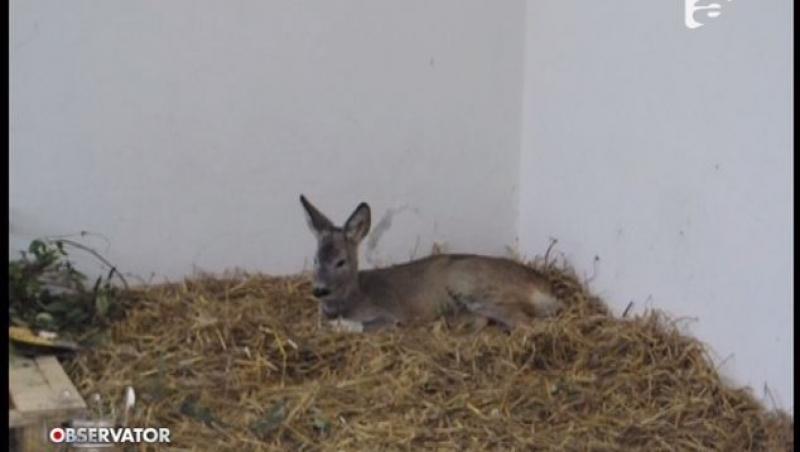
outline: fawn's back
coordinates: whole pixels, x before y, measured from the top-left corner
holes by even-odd
[[[405,323],[416,320],[425,321],[432,320],[444,314],[467,310],[512,327],[527,318],[552,315],[559,304],[552,294],[549,282],[532,269],[511,260],[493,257],[463,254],[441,254],[390,267],[359,272],[358,279],[363,296],[362,303],[376,306],[381,310],[389,313],[400,322]],[[352,320],[369,321],[369,315],[362,319],[355,312]]]

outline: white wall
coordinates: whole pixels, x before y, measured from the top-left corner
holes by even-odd
[[[559,239],[557,247],[588,278],[595,275],[591,285],[621,312],[632,299],[639,313],[645,306],[664,309],[676,316],[697,317],[688,329],[711,344],[720,359],[734,355],[722,368],[740,384],[750,384],[760,396],[766,381],[783,409],[793,409],[792,143],[791,0],[722,2],[722,14],[694,31],[683,26],[683,1],[630,0],[607,2],[568,0],[534,0],[528,2],[519,226],[521,248],[531,255],[543,252],[550,236]]]
[[[382,2],[348,0],[335,2],[174,0],[169,2],[16,0],[11,3],[11,250],[20,249],[36,236],[70,234],[86,229],[108,238],[83,238],[124,270],[147,278],[150,273],[175,279],[198,268],[213,271],[235,267],[274,273],[300,271],[315,245],[302,216],[297,196],[303,192],[336,221],[343,221],[360,200],[371,202],[375,224],[393,214],[376,247],[368,254],[373,264],[407,259],[413,250],[426,255],[434,241],[447,242],[452,248],[498,253],[515,240],[524,13],[524,1],[491,2],[472,0]]]

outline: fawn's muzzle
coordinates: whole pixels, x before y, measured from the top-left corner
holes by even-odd
[[[331,292],[329,289],[325,288],[317,287],[313,287],[312,292],[313,296],[317,298],[323,298],[331,294]]]

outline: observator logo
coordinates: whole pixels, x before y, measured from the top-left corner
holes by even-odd
[[[58,427],[50,430],[49,435],[50,441],[54,443],[67,443],[76,445],[81,444],[96,446],[106,444],[110,445],[116,443],[170,443],[170,432],[169,428],[143,428],[137,427],[133,428],[127,427],[123,428],[101,427],[70,427],[64,428]]]

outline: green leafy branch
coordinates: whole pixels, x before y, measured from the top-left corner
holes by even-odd
[[[90,248],[69,240],[46,241],[37,239],[31,242],[27,251],[21,252],[21,258],[9,262],[9,311],[11,324],[39,329],[44,329],[68,336],[82,336],[95,326],[101,326],[122,314],[122,307],[119,301],[120,290],[112,284],[113,278],[118,277],[126,290],[129,284],[111,263]],[[90,286],[85,274],[77,270],[69,258],[66,247],[72,247],[89,252],[110,268],[107,275],[98,277]]]

